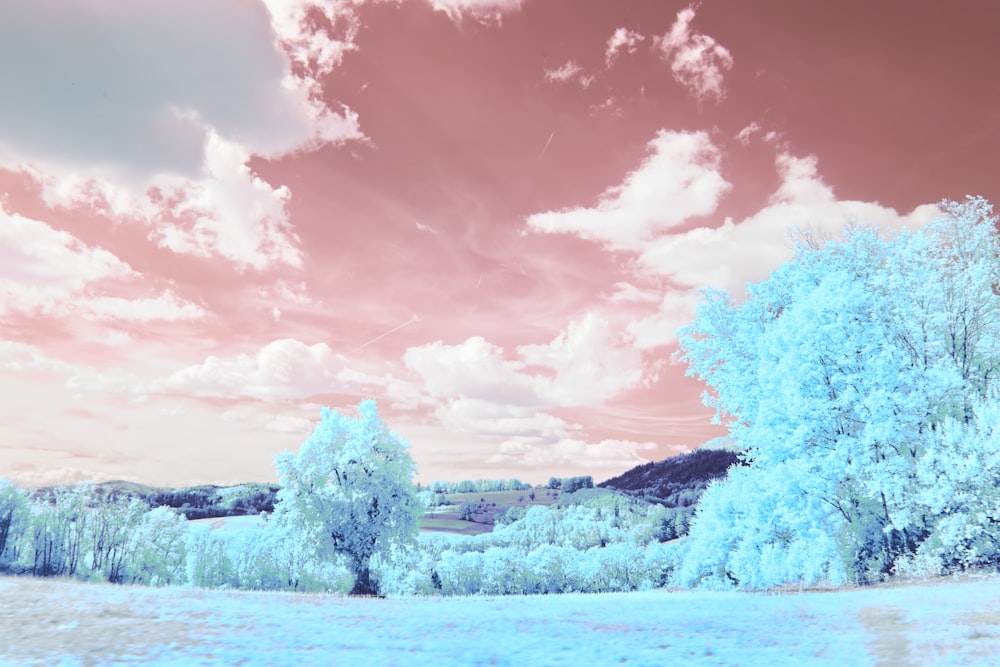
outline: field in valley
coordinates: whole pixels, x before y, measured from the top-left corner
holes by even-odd
[[[477,665],[739,665],[993,665],[1000,652],[1000,576],[985,576],[908,585],[821,592],[762,594],[653,591],[627,594],[452,598],[354,599],[337,596],[142,588],[27,578],[0,578],[0,664],[113,665],[364,665],[368,666]]]

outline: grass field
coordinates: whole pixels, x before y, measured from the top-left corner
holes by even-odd
[[[27,578],[0,578],[0,665],[348,665],[416,667],[462,665],[641,665],[766,665],[994,665],[1000,652],[1000,576],[909,585],[822,592],[771,594],[668,592],[487,598],[350,599],[338,596],[142,588]]]

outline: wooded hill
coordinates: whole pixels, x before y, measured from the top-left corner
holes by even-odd
[[[657,462],[652,462],[638,466],[616,477],[600,483],[598,487],[615,489],[645,500],[671,507],[687,507],[695,504],[701,493],[710,481],[725,476],[732,465],[740,463],[738,455],[732,451],[713,449],[699,449]]]

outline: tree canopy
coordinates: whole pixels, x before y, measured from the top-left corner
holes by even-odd
[[[379,588],[369,573],[373,555],[386,553],[395,545],[415,539],[421,508],[412,480],[415,465],[408,452],[408,445],[379,418],[375,401],[367,400],[358,405],[359,417],[352,419],[324,407],[319,424],[297,453],[286,452],[274,458],[280,485],[274,518],[281,524],[287,525],[303,544],[318,557],[329,560],[344,557],[355,578],[353,594],[376,594]]]
[[[995,410],[1000,359],[1000,249],[991,205],[981,198],[969,198],[962,202],[943,202],[941,218],[917,231],[883,235],[869,227],[856,227],[824,245],[798,243],[793,257],[762,282],[749,285],[742,301],[717,290],[705,290],[693,324],[681,330],[679,358],[709,387],[704,400],[728,426],[749,465],[707,491],[691,530],[691,553],[685,568],[688,582],[710,578],[764,587],[788,581],[879,577],[919,556],[941,568],[952,564],[956,554],[929,550],[941,529],[955,530],[955,510],[918,502],[935,482],[927,470],[975,450],[980,462],[997,458],[984,453],[996,439],[982,436]],[[988,524],[1000,520],[1000,507],[991,503]],[[984,486],[975,493],[996,497],[995,487]],[[998,548],[983,557],[997,559]]]

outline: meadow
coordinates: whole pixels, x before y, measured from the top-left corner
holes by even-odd
[[[1000,575],[981,575],[859,588],[761,593],[682,591],[657,591],[592,595],[364,599],[333,595],[138,587],[25,577],[0,577],[0,665],[358,665],[382,666],[503,665],[763,665],[991,665],[1000,651]]]

